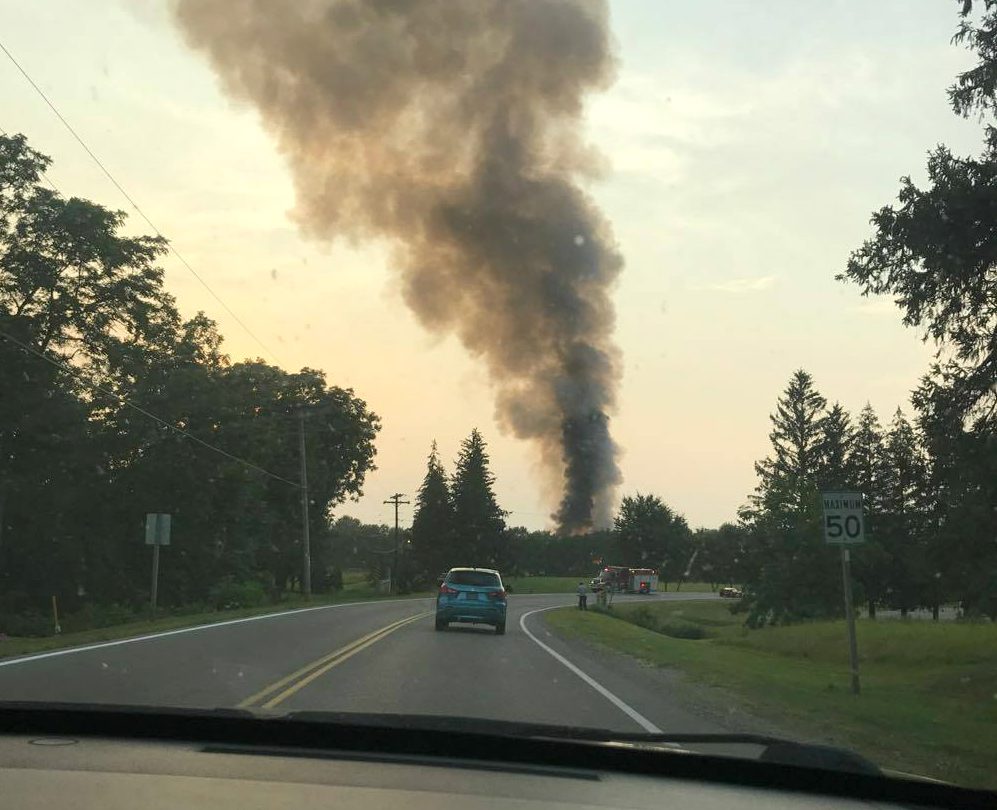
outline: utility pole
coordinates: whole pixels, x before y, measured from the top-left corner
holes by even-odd
[[[304,422],[305,416],[305,409],[303,405],[299,405],[297,411],[299,432],[300,482],[302,506],[302,530],[303,570],[302,587],[305,599],[311,599],[311,569],[309,519],[309,503]]]
[[[396,493],[388,499],[383,502],[386,504],[393,504],[395,516],[394,533],[394,546],[393,561],[390,578],[390,588],[392,593],[397,592],[397,577],[399,550],[399,506],[403,504],[409,504],[410,502],[402,500],[403,496],[401,493]]]

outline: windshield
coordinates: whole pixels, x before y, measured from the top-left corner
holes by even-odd
[[[499,577],[494,573],[471,571],[451,571],[447,578],[448,584],[454,584],[487,587],[500,587],[501,583]]]
[[[194,0],[148,3],[0,2],[0,700],[290,712],[310,710],[595,728],[619,735],[752,732],[852,749],[890,773],[997,788],[997,232],[994,197],[997,168],[997,0],[643,2],[639,0],[423,0],[419,2]],[[758,757],[752,748],[702,744],[692,751]]]

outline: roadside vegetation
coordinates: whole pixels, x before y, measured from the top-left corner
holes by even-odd
[[[60,634],[55,634],[50,620],[45,627],[37,629],[33,636],[19,637],[0,635],[0,659],[16,656],[133,637],[231,620],[320,606],[399,597],[385,593],[382,589],[370,586],[363,571],[344,574],[344,587],[334,595],[322,595],[306,600],[297,595],[291,595],[275,604],[265,600],[257,604],[243,605],[231,603],[229,607],[220,609],[175,608],[158,612],[155,619],[120,607],[90,618],[92,626],[80,627],[81,622],[71,619]],[[400,598],[429,597],[431,592],[424,590],[410,593]]]
[[[819,621],[786,626],[751,629],[723,603],[717,601],[618,603],[609,611],[557,610],[543,616],[549,627],[560,634],[634,656],[655,665],[681,670],[689,684],[719,687],[715,690],[697,690],[703,700],[722,710],[732,705],[801,737],[825,740],[857,750],[883,767],[981,787],[997,788],[997,637],[997,624],[989,622],[858,621],[862,694],[850,694],[845,622]]]

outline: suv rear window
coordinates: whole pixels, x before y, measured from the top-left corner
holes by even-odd
[[[500,580],[497,574],[487,572],[471,571],[451,571],[447,577],[447,581],[452,584],[476,586],[489,586],[500,587]]]

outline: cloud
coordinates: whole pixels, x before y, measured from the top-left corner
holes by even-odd
[[[759,291],[770,288],[776,282],[776,277],[772,275],[765,275],[767,276],[739,278],[708,284],[705,289],[732,294],[738,294]]]

